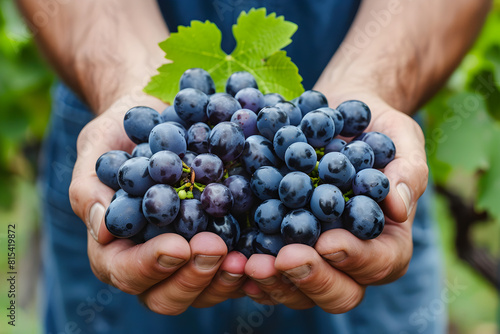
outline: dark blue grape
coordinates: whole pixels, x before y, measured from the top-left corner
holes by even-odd
[[[254,241],[259,231],[255,228],[247,228],[241,232],[241,235],[239,240],[236,246],[235,250],[238,251],[244,255],[248,258],[253,254],[255,253],[254,245]]]
[[[180,124],[185,127],[188,127],[188,123],[181,119],[177,113],[176,114],[175,107],[172,105],[166,108],[161,114],[161,118],[162,122],[175,122]]]
[[[259,133],[256,123],[257,121],[257,114],[252,111],[248,109],[240,109],[234,113],[231,117],[231,122],[238,124],[242,129],[246,139],[247,138],[253,135],[258,135]]]
[[[336,109],[341,112],[344,120],[344,125],[342,131],[339,133],[343,136],[347,137],[351,137],[356,136],[362,133],[368,126],[370,122],[371,118],[371,112],[368,106],[364,103],[360,101],[354,100],[350,100],[342,103]]]
[[[180,123],[172,121],[167,121],[169,122],[164,122],[164,124],[170,124],[175,126],[177,131],[184,137],[187,142],[188,136],[187,131],[185,127]]]
[[[143,196],[149,188],[155,184],[154,180],[153,180],[149,174],[148,168],[149,164],[149,159],[144,157],[136,157],[128,160],[122,164],[118,171],[118,182],[121,188],[125,190],[129,194],[135,196]]]
[[[305,115],[301,121],[299,126],[302,131],[306,137],[309,144],[315,147],[323,147],[330,142],[333,138],[335,131],[335,126],[332,118],[325,113],[321,111],[317,110],[313,110]]]
[[[118,171],[121,165],[132,157],[130,154],[124,151],[116,150],[112,150],[114,151],[109,151],[101,155],[97,160],[95,168],[97,176],[102,183],[115,190],[121,189],[118,181]]]
[[[240,90],[236,93],[235,98],[240,104],[242,108],[249,109],[257,113],[265,106],[265,102],[263,94],[257,89],[252,87],[248,87]]]
[[[392,140],[386,135],[382,133],[376,132],[369,132],[364,134],[362,138],[358,139],[365,142],[373,149],[374,153],[374,162],[373,167],[378,169],[384,168],[387,164],[393,160],[395,156],[396,150],[395,146]]]
[[[344,212],[342,216],[344,229],[345,228],[360,239],[364,240],[373,239],[382,233],[385,222],[384,215],[379,205],[372,199],[366,196],[360,195],[351,198],[346,204]]]
[[[259,199],[264,200],[274,198],[278,198],[278,189],[281,181],[283,177],[277,168],[269,166],[262,166],[254,172],[251,178],[250,185],[253,192]]]
[[[212,183],[207,185],[201,195],[200,199],[203,208],[206,212],[212,216],[217,217],[222,217],[228,215],[232,208],[233,204],[233,198],[230,190],[225,186],[221,184],[217,183]]]
[[[212,232],[220,236],[225,243],[229,252],[235,249],[240,237],[240,227],[236,219],[231,215],[229,214],[222,217],[212,217],[209,222],[207,226],[207,231]]]
[[[154,127],[162,122],[160,115],[157,111],[151,108],[142,106],[137,106],[139,107],[134,107],[127,111],[124,117],[124,128],[127,135],[134,143],[138,144],[143,143],[148,141],[149,136],[150,132]]]
[[[206,230],[208,222],[208,217],[203,209],[200,201],[196,199],[185,199],[180,202],[180,206],[178,215],[173,224],[176,232],[180,235],[189,240],[196,234]]]
[[[163,123],[158,125],[152,129],[149,138],[149,142],[151,150],[153,154],[159,151],[166,150],[172,151],[177,154],[182,158],[185,153],[187,149],[187,144],[184,136],[175,125],[168,123]]]
[[[278,166],[281,164],[279,158],[275,154],[273,148],[273,144],[268,140],[262,136],[258,135],[254,135],[247,138],[245,144],[243,152],[240,158],[246,170],[249,174],[253,174],[256,170],[262,166]]]
[[[187,134],[187,144],[188,150],[192,151],[198,154],[203,153],[208,153],[208,139],[211,129],[207,124],[200,122],[194,124],[188,129]]]
[[[300,123],[302,119],[302,114],[300,108],[291,102],[285,101],[281,102],[279,102],[274,105],[274,107],[278,108],[286,112],[289,118],[290,125],[298,126]]]
[[[322,184],[315,188],[312,195],[310,202],[311,211],[320,221],[325,222],[332,222],[339,219],[344,209],[345,205],[345,201],[341,191],[338,187],[330,184]]]
[[[207,184],[220,181],[223,175],[224,171],[224,166],[222,160],[217,156],[213,154],[208,153],[204,153],[197,156],[193,161],[190,167],[192,168],[195,174],[195,181],[200,183]]]
[[[369,197],[373,199],[377,202],[381,201],[386,197],[389,192],[390,188],[389,181],[385,174],[378,170],[370,168],[361,170],[357,174],[353,181],[352,186],[353,191],[355,195],[364,195]]]
[[[129,195],[118,196],[113,202],[112,200],[105,214],[105,225],[109,232],[114,236],[118,238],[129,238],[139,233],[146,225],[147,221],[142,212],[142,197],[133,197]]]
[[[290,124],[290,122],[287,113],[281,109],[274,107],[265,107],[258,112],[257,123],[257,127],[262,136],[263,136],[269,140],[273,140],[276,132],[282,127]]]
[[[151,177],[155,182],[160,183],[166,184],[173,185],[179,181],[182,175],[183,170],[182,161],[177,154],[170,151],[159,151],[152,156],[149,160],[149,173]]]
[[[189,168],[196,157],[197,155],[197,154],[191,151],[187,151],[182,159],[182,160]]]
[[[311,111],[323,107],[328,107],[328,102],[325,96],[320,92],[312,90],[307,90],[300,95],[296,100],[296,104],[300,109],[303,117],[304,116]]]
[[[243,131],[240,126],[232,122],[221,122],[214,127],[210,133],[208,140],[208,148],[209,152],[218,156],[223,162],[227,162],[235,160],[242,154],[245,143],[245,137]]]
[[[231,192],[233,199],[233,207],[231,212],[233,215],[242,213],[246,212],[250,210],[254,203],[254,196],[250,187],[250,182],[246,177],[238,175],[233,175],[224,180],[223,184],[228,187]]]
[[[176,233],[174,228],[173,228],[172,224],[163,226],[159,226],[154,224],[148,223],[146,225],[138,234],[131,238],[133,241],[137,243],[137,244],[146,242],[150,240],[159,235],[167,233]]]
[[[334,122],[335,128],[335,130],[334,137],[338,136],[341,132],[343,128],[344,124],[344,120],[342,115],[341,112],[336,109],[331,108],[327,107],[322,107],[317,109],[324,112],[331,117]]]
[[[185,71],[182,75],[179,82],[180,90],[187,88],[194,88],[199,90],[208,95],[215,93],[215,84],[212,78],[208,72],[203,69],[199,68],[192,68]]]
[[[276,199],[270,199],[266,200],[258,206],[255,212],[254,219],[256,224],[260,231],[267,234],[271,234],[280,233],[281,223],[284,217],[287,213],[287,208],[280,200]]]
[[[368,168],[372,168],[374,161],[374,153],[371,147],[366,143],[362,141],[352,141],[344,147],[341,151],[350,161],[354,167],[357,172],[363,169]]]
[[[231,95],[234,96],[241,90],[248,87],[258,89],[257,83],[253,75],[248,72],[244,71],[240,71],[238,72],[234,72],[228,79],[226,83],[226,92]]]
[[[149,144],[150,143],[140,143],[142,144],[138,144],[133,150],[132,153],[132,157],[143,157],[150,158],[152,154]]]
[[[339,152],[347,145],[346,141],[343,140],[339,138],[335,138],[327,144],[324,148],[325,154],[332,152]]]
[[[302,142],[307,143],[307,140],[301,129],[292,125],[284,126],[277,131],[274,138],[273,143],[273,147],[277,156],[284,161],[286,149],[292,144],[296,142]]]
[[[158,184],[151,187],[144,196],[142,204],[143,214],[149,222],[160,226],[164,226],[173,222],[179,212],[180,202],[177,192],[170,185]]]
[[[227,170],[228,174],[228,176],[231,176],[240,175],[248,179],[250,179],[251,175],[248,173],[247,172],[244,167],[240,165],[237,165],[232,167]]]
[[[281,225],[281,234],[285,243],[285,244],[300,243],[313,247],[318,239],[321,231],[320,221],[310,212],[304,209],[297,209],[288,213],[284,218]]]
[[[307,143],[301,142],[297,142],[291,144],[287,149],[285,153],[285,162],[289,169],[293,171],[301,171],[305,173],[309,173],[313,171],[316,166],[317,160],[317,155],[315,150],[312,146]]]
[[[264,95],[264,106],[268,107],[273,106],[274,106],[278,103],[286,101],[284,98],[284,97],[277,93],[269,93]]]
[[[262,232],[258,232],[256,237],[255,237],[253,245],[256,253],[261,254],[266,254],[274,256],[277,256],[281,248],[285,246],[285,243],[280,233],[274,234],[266,234]]]
[[[238,101],[232,96],[227,94],[223,94],[211,98],[207,106],[206,110],[210,123],[214,125],[224,121],[229,121],[234,113],[242,108]]]
[[[343,228],[342,217],[340,217],[330,222],[321,222],[321,233],[323,233],[329,230],[341,228]]]
[[[111,200],[111,202],[115,200],[116,198],[127,194],[124,190],[120,188],[120,189],[116,191]]]
[[[352,180],[354,179],[356,172],[354,167],[347,157],[343,154],[338,152],[332,152],[325,155],[320,161],[318,167],[318,171],[320,179],[324,182],[332,184],[336,186],[343,191],[347,191],[351,186]]]
[[[288,207],[294,209],[303,207],[308,204],[312,195],[313,191],[313,185],[311,180],[308,175],[302,172],[293,172],[284,176],[279,185],[279,197],[284,204]]]
[[[174,104],[175,110],[179,117],[183,120],[188,124],[191,124],[197,122],[203,122],[207,120],[206,109],[207,111],[207,105],[209,101],[208,96],[203,92],[197,89],[193,88],[185,88],[178,92],[174,99]]]

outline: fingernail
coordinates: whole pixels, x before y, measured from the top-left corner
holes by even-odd
[[[194,260],[195,264],[199,269],[204,270],[209,270],[213,268],[217,263],[221,257],[219,256],[198,255],[197,255]]]
[[[294,279],[302,279],[308,276],[311,272],[311,266],[309,265],[303,265],[298,267],[285,271],[286,275]]]
[[[99,203],[95,203],[90,209],[89,220],[88,228],[90,233],[95,240],[98,241],[98,235],[100,228],[101,223],[105,213],[105,209],[103,205]]]
[[[230,273],[226,271],[222,271],[220,275],[220,278],[227,283],[234,283],[240,279],[243,275],[241,274]]]
[[[277,279],[275,276],[273,276],[263,279],[256,279],[254,280],[260,284],[265,285],[271,285],[275,283],[276,283]]]
[[[163,267],[169,269],[178,266],[186,260],[178,258],[177,258],[166,255],[160,255],[158,258],[157,262]]]
[[[405,183],[401,183],[397,185],[397,190],[404,203],[406,207],[407,215],[409,215],[411,209],[410,205],[411,201],[411,193],[409,188]]]
[[[323,256],[323,257],[332,262],[340,262],[346,259],[347,255],[345,251],[341,251],[337,252],[324,255]]]

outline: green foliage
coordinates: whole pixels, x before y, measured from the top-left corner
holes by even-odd
[[[278,17],[273,13],[266,15],[266,9],[252,9],[248,13],[242,12],[233,28],[233,34],[237,43],[236,48],[229,56],[221,48],[221,32],[214,23],[208,22],[192,21],[189,27],[182,26],[165,41],[159,44],[166,56],[171,62],[160,67],[158,75],[154,76],[146,88],[146,92],[168,102],[172,102],[179,88],[178,83],[183,72],[188,69],[196,67],[205,69],[210,73],[216,85],[216,90],[220,92],[225,91],[225,83],[230,74],[237,71],[249,71],[256,79],[262,93],[277,92],[289,100],[303,93],[302,81],[297,68],[281,49],[291,43],[291,37],[298,27],[294,24],[286,21],[282,16]]]

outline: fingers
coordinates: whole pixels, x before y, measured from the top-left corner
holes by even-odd
[[[216,275],[208,287],[197,297],[192,306],[201,308],[204,307],[209,307],[222,302],[229,298],[238,298],[244,296],[244,293],[240,289],[246,280],[244,276],[244,270],[247,259],[243,254],[233,251],[225,257]]]
[[[317,305],[327,312],[332,313],[344,313],[358,305],[361,301],[364,295],[365,288],[357,283],[346,274],[334,268],[319,255],[314,248],[300,244],[293,244],[283,247],[277,257],[275,263],[275,267],[279,272],[287,277],[303,294],[309,298]]]
[[[314,302],[301,291],[284,276],[274,268],[276,258],[274,256],[262,254],[254,254],[249,259],[245,267],[245,273],[256,283],[258,290],[252,285],[248,285],[243,288],[255,301],[266,304],[273,303],[281,303],[292,309],[306,309],[315,306]]]
[[[335,229],[327,231],[321,235],[315,246],[316,250],[331,266],[346,273],[360,284],[364,285],[381,284],[389,283],[397,279],[406,273],[412,255],[413,245],[411,235],[411,225],[409,221],[402,224],[393,222],[389,220],[386,223],[383,233],[377,238],[370,240],[361,240],[357,238],[348,231],[341,229]],[[411,217],[412,220],[414,213]]]
[[[172,315],[176,315],[185,311],[197,298],[211,282],[219,269],[227,252],[227,247],[220,237],[210,232],[203,232],[194,236],[191,240],[189,244],[191,248],[191,260],[167,279],[143,293],[140,297],[146,306],[156,313]]]
[[[95,275],[103,282],[110,284],[127,293],[132,294],[139,294],[173,274],[179,268],[189,260],[191,256],[190,247],[186,240],[178,235],[169,233],[158,236],[143,244],[135,245],[132,241],[125,239],[116,239],[106,245],[102,245],[98,243],[92,238],[88,238],[88,251],[91,267]]]

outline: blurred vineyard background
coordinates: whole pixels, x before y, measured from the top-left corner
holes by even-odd
[[[453,299],[444,301],[448,309],[451,333],[489,334],[499,332],[498,294],[493,282],[500,272],[495,264],[500,255],[500,0],[495,0],[494,7],[479,39],[447,84],[424,108],[421,114],[425,127],[429,164],[437,189],[435,204],[435,217],[438,224],[446,268],[447,281],[463,286]],[[17,260],[19,273],[17,326],[12,333],[39,333],[39,315],[37,307],[37,287],[40,277],[39,227],[40,219],[36,189],[36,176],[37,156],[50,112],[50,90],[55,78],[39,54],[27,29],[20,18],[12,1],[0,0],[0,221],[3,227],[0,232],[0,245],[6,246],[7,224],[16,224]],[[0,294],[0,308],[4,310],[8,302],[3,288]],[[3,273],[7,267],[6,256],[0,256],[0,267]],[[10,333],[4,318],[0,325],[0,333]],[[457,243],[463,247],[457,252]]]

